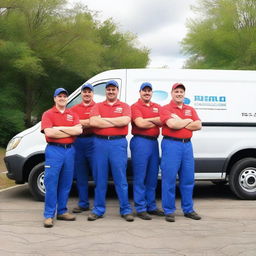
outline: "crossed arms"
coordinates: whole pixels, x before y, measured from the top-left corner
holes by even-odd
[[[171,114],[171,118],[167,120],[166,124],[169,128],[177,130],[184,128],[188,129],[192,131],[200,130],[202,127],[201,121],[199,120],[193,121],[193,120],[189,118],[183,119],[179,117],[179,116],[175,114]]]
[[[131,120],[132,119],[128,116],[124,116],[108,118],[104,117],[103,119],[101,116],[94,116],[90,117],[90,126],[100,128],[120,127],[122,127],[128,125]]]
[[[54,138],[66,138],[79,135],[82,133],[82,125],[80,124],[76,124],[78,125],[70,126],[59,126],[50,128],[46,128],[45,127],[44,132],[47,137]]]

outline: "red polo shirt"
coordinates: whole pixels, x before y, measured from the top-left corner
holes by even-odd
[[[90,119],[90,112],[92,108],[95,104],[94,100],[93,102],[92,100],[89,105],[85,106],[83,102],[72,107],[70,110],[78,115],[80,120]],[[83,130],[83,134],[92,134],[92,128],[84,128]]]
[[[101,103],[96,103],[92,109],[91,112],[90,116],[101,116],[102,118],[106,117],[107,118],[111,118],[115,117],[126,116],[131,117],[131,113],[130,106],[127,104],[118,100],[112,105],[108,104],[107,101],[99,102]],[[93,128],[93,132],[98,135],[108,136],[121,135],[127,135],[128,133],[128,125],[121,127],[101,128]]]
[[[179,116],[180,118],[184,119],[189,118],[193,120],[193,121],[200,120],[194,108],[190,106],[184,104],[183,103],[182,108],[179,108],[177,104],[172,100],[168,105],[163,106],[160,112],[160,118],[163,124],[162,133],[163,136],[169,136],[179,138],[191,138],[192,136],[192,131],[186,128],[178,129],[179,130],[169,128],[166,124],[167,120],[171,118],[171,114],[175,114]]]
[[[156,126],[152,128],[145,129],[137,127],[135,123],[134,122],[135,119],[139,117],[146,118],[159,117],[160,107],[161,106],[157,104],[152,102],[149,103],[149,106],[144,103],[140,98],[138,101],[131,106],[132,118],[132,134],[135,135],[141,135],[154,136],[158,136],[159,134],[159,128],[160,127]]]
[[[43,113],[42,119],[41,122],[41,132],[45,133],[44,132],[44,129],[49,128],[51,128],[57,126],[73,126],[79,124],[79,119],[77,115],[69,110],[70,109],[65,109],[64,113],[61,113],[54,105],[54,107]],[[76,137],[60,138],[52,138],[48,137],[45,135],[47,143],[48,142],[52,142],[66,144],[73,143]]]

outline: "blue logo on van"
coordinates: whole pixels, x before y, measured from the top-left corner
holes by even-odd
[[[205,109],[203,108],[211,109],[226,110],[227,106],[227,101],[226,96],[222,96],[202,95],[195,95],[194,98],[194,105],[195,107]]]
[[[191,102],[192,101],[188,98],[184,98],[183,103],[187,105],[189,105]]]
[[[165,91],[159,90],[155,90],[157,91],[153,91],[153,93],[152,100],[158,102],[166,100],[168,97],[168,93]]]

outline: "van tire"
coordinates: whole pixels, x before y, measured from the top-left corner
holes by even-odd
[[[238,198],[243,199],[251,200],[256,199],[256,158],[246,158],[241,160],[240,160],[236,163],[233,166],[230,173],[229,178],[229,184],[231,189]]]
[[[45,195],[45,189],[43,181],[44,177],[44,162],[42,163],[40,163],[33,168],[29,175],[28,181],[29,189],[34,198],[38,201],[44,201]]]

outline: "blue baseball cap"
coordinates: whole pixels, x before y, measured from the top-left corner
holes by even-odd
[[[151,83],[147,82],[145,82],[141,84],[140,89],[141,90],[142,90],[146,87],[149,87],[152,91],[152,87]]]
[[[118,83],[114,80],[111,80],[107,82],[105,86],[106,89],[108,86],[114,86],[118,88],[119,88],[119,87]]]
[[[55,97],[61,93],[64,93],[68,96],[69,95],[66,89],[62,88],[57,88],[54,93],[54,97]]]
[[[81,91],[87,88],[91,90],[91,91],[95,91],[94,90],[93,86],[89,83],[87,83],[83,85],[81,89]]]

